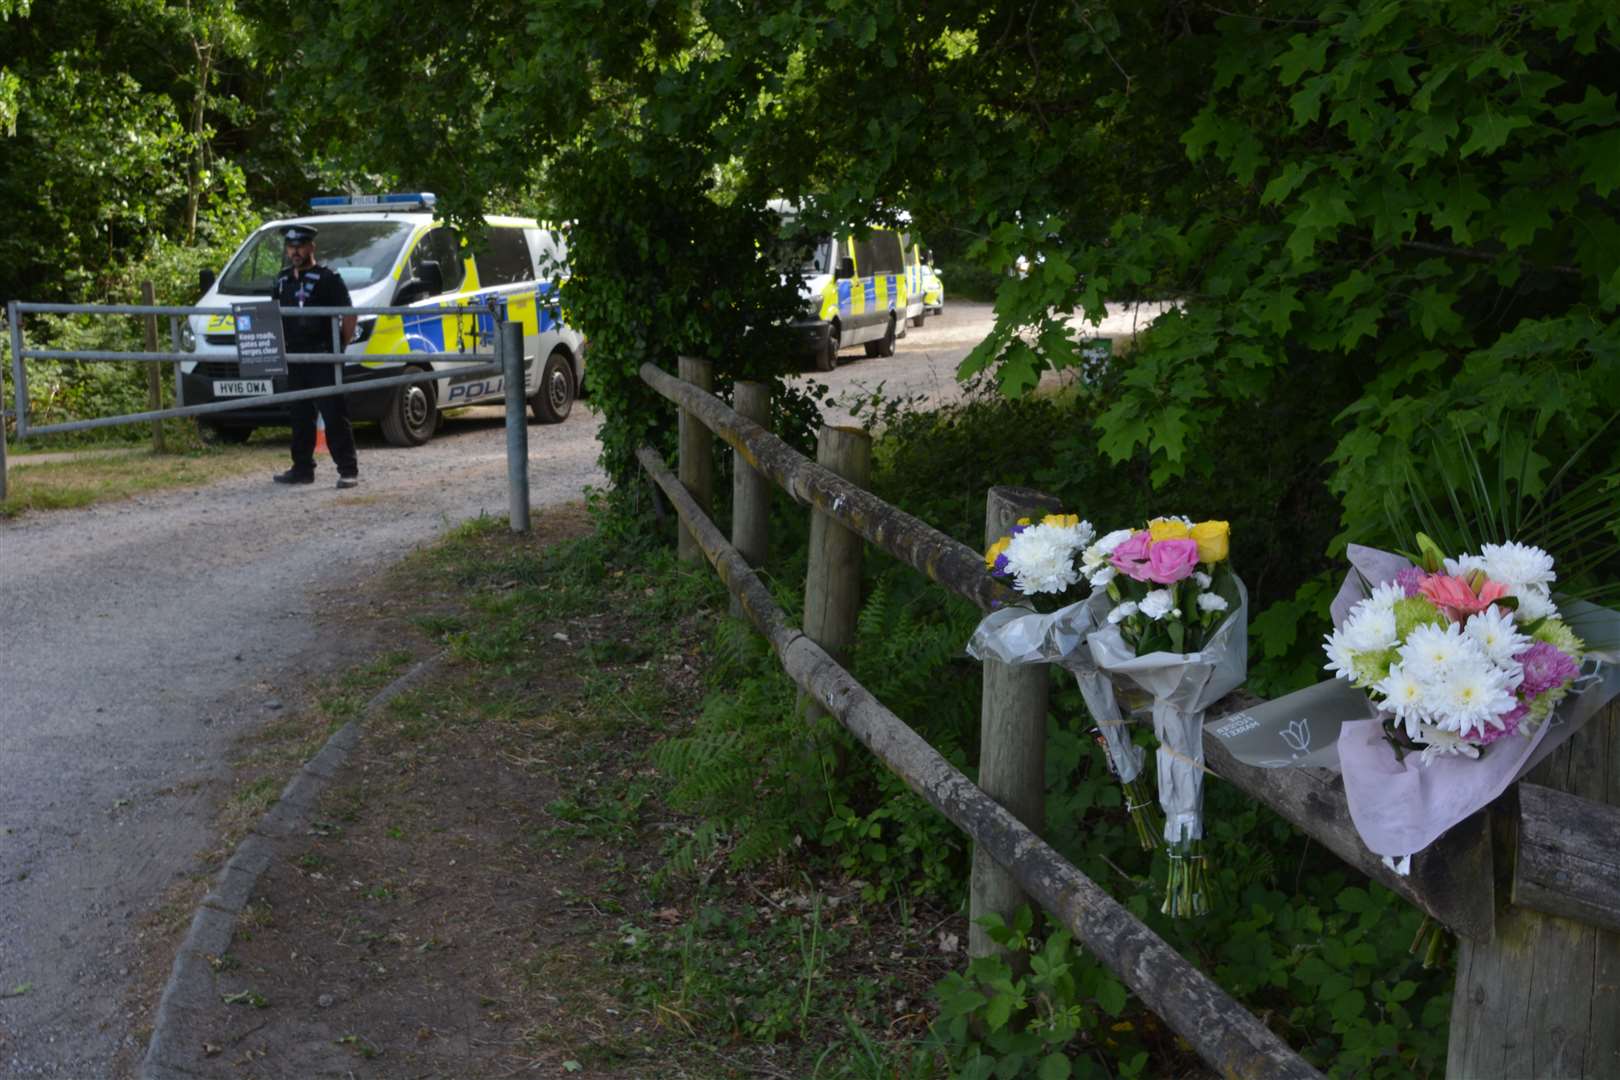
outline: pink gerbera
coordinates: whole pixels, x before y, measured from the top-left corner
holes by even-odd
[[[1439,607],[1454,621],[1463,622],[1471,615],[1484,610],[1507,595],[1508,588],[1481,575],[1477,576],[1477,588],[1471,579],[1440,574],[1433,574],[1423,579],[1420,586],[1421,593]]]

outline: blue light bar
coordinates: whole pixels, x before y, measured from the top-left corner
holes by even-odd
[[[319,212],[364,211],[430,210],[436,205],[436,196],[430,192],[406,192],[377,195],[341,195],[312,197],[309,204],[312,210]]]

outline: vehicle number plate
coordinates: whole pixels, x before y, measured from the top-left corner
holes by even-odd
[[[214,395],[220,397],[265,395],[273,392],[273,381],[268,379],[240,379],[238,380],[217,380],[213,382]]]

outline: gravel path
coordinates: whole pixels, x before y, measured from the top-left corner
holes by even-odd
[[[127,1012],[137,922],[157,905],[164,890],[215,843],[211,827],[233,743],[282,708],[281,699],[312,676],[346,666],[374,644],[349,641],[315,615],[342,603],[345,584],[370,575],[470,517],[506,514],[504,430],[497,410],[478,410],[478,418],[454,421],[426,448],[393,449],[361,430],[362,488],[334,491],[329,465],[314,487],[280,488],[263,476],[222,480],[203,489],[151,495],[83,510],[35,514],[0,524],[0,1073],[9,1076],[104,1077],[136,1049],[135,1018]],[[888,394],[952,398],[954,367],[989,327],[989,306],[959,304],[902,339],[893,359],[867,360],[852,349],[837,372],[814,376],[840,394],[865,394],[883,383]],[[532,507],[577,500],[586,484],[599,484],[595,417],[578,407],[565,425],[529,427]]]

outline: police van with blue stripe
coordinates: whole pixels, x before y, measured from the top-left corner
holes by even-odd
[[[409,193],[378,196],[336,196],[311,199],[312,215],[268,222],[247,239],[217,277],[204,270],[199,306],[228,308],[230,304],[270,298],[273,281],[284,264],[282,229],[301,222],[318,227],[317,261],[342,276],[354,306],[459,306],[465,314],[360,316],[356,341],[347,348],[342,382],[358,387],[350,397],[350,415],[357,421],[376,421],[389,444],[415,447],[432,438],[446,409],[501,403],[506,392],[502,375],[460,376],[455,365],[427,360],[373,361],[364,356],[432,352],[491,354],[497,317],[522,324],[526,379],[522,391],[536,421],[561,422],[569,413],[584,376],[585,340],[563,322],[550,278],[567,255],[561,237],[530,218],[487,216],[484,237],[474,247],[434,216],[432,193]],[[252,398],[286,389],[283,379],[242,379],[236,363],[235,328],[230,314],[192,315],[182,331],[182,348],[196,358],[181,364],[186,403],[242,399],[242,409],[209,415],[204,422],[223,441],[244,442],[257,426],[287,424],[286,405],[252,402]],[[445,378],[367,392],[363,382],[403,370],[445,370]]]

